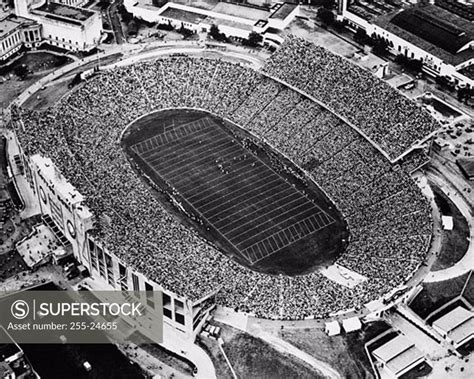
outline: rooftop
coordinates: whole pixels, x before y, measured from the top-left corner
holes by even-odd
[[[400,354],[414,345],[414,343],[409,340],[403,335],[399,335],[389,341],[375,350],[374,350],[373,354],[379,359],[384,362],[388,362]]]
[[[460,16],[464,18],[469,21],[474,21],[474,3],[469,4],[469,0],[465,5],[457,0],[435,0],[435,4]]]
[[[46,2],[39,7],[34,9],[31,13],[38,13],[42,14],[45,13],[46,17],[60,21],[77,24],[80,24],[94,15],[95,13],[87,9],[69,6],[63,4],[52,2]]]
[[[241,5],[224,2],[219,2],[213,9],[212,7],[212,12],[223,14],[230,16],[238,17],[255,21],[257,21],[260,19],[267,19],[269,14],[270,13],[266,10],[258,8]]]
[[[282,4],[278,4],[274,11],[273,12],[270,16],[270,18],[284,20],[294,10],[297,6],[296,4],[284,3]]]
[[[395,373],[399,373],[404,370],[408,367],[415,363],[420,361],[424,357],[421,351],[414,346],[412,346],[395,357],[387,363],[387,366],[391,372]]]
[[[190,11],[178,9],[173,7],[169,7],[159,15],[165,17],[172,19],[177,20],[188,23],[197,24],[201,23],[207,17],[206,15]]]
[[[468,23],[459,21],[463,19],[435,6],[426,6],[424,7],[413,7],[405,10],[397,14],[392,18],[391,22],[405,30],[453,54],[457,53],[474,39],[474,27]]]
[[[392,1],[386,1],[370,2],[362,0],[355,3],[349,4],[347,9],[351,12],[368,21],[370,21],[379,16],[394,12],[395,10],[400,8],[401,4],[394,0]]]
[[[457,163],[460,167],[465,175],[469,178],[474,178],[474,158],[461,158],[457,160]]]
[[[448,337],[457,344],[460,344],[466,341],[468,337],[469,337],[474,335],[474,318],[470,318],[469,320],[465,322],[461,325],[457,327],[448,334]]]
[[[471,319],[474,318],[474,313],[469,311],[462,307],[458,306],[450,312],[433,322],[433,326],[435,326],[440,329],[446,332],[449,332]]]
[[[17,16],[13,14],[11,14],[1,20],[0,21],[0,38],[2,38],[8,34],[12,31],[17,27],[24,25],[30,25],[37,24],[35,21],[22,17]]]
[[[462,18],[452,13],[434,5],[425,5],[421,6],[414,6],[404,10],[378,17],[373,22],[388,31],[406,40],[448,63],[455,65],[462,63],[474,57],[474,50],[468,48],[459,52],[459,50],[474,40],[474,25]]]
[[[6,36],[12,32],[12,31],[21,26],[21,23],[18,22],[10,19],[8,17],[0,21],[0,38],[2,38]]]
[[[224,19],[211,17],[208,17],[203,21],[210,25],[215,24],[215,25],[224,26],[230,27],[242,30],[252,31],[252,25],[246,24],[239,22]]]
[[[409,366],[423,358],[423,355],[420,350],[415,347],[414,343],[409,340],[403,335],[399,335],[392,339],[380,347],[376,349],[373,353],[379,360],[386,364],[390,371],[394,373],[398,373],[405,369]]]
[[[474,64],[472,64],[459,70],[457,71],[461,74],[467,77],[472,80],[474,80]]]

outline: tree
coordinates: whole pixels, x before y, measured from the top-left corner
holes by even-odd
[[[224,33],[220,33],[220,32],[217,25],[213,24],[210,29],[209,33],[209,37],[210,36],[217,41],[226,41],[227,39],[226,35]]]
[[[334,15],[334,13],[330,10],[323,7],[318,9],[317,16],[324,24],[329,25],[333,23],[335,18]]]
[[[388,48],[389,46],[386,40],[382,38],[376,38],[373,44],[373,46],[372,50],[374,54],[384,56],[382,55],[386,55],[388,52]]]
[[[192,30],[185,27],[183,23],[181,23],[181,26],[178,32],[183,35],[184,38],[188,38],[194,34]]]
[[[464,102],[467,104],[471,97],[473,92],[473,90],[467,87],[460,87],[457,92],[457,97],[460,102]]]
[[[354,38],[355,41],[361,43],[361,44],[365,44],[368,38],[367,34],[365,30],[361,28],[358,28],[353,38]]]
[[[80,72],[79,74],[78,72],[74,77],[70,83],[70,84],[71,89],[72,87],[78,84],[82,81],[81,76]]]
[[[210,36],[215,39],[218,40],[220,33],[217,25],[213,24],[210,28],[209,35]]]
[[[122,21],[127,24],[133,19],[133,15],[127,11],[127,10],[123,4],[119,7],[118,6],[118,10],[121,16]]]
[[[263,40],[263,38],[259,33],[252,31],[246,40],[244,40],[244,45],[255,47],[259,45]]]
[[[28,74],[28,69],[27,65],[23,64],[17,66],[14,71],[17,76],[22,80],[26,78]]]
[[[335,1],[333,0],[322,0],[321,3],[322,6],[327,9],[333,9],[335,5]]]

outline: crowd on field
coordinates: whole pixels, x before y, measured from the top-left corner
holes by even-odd
[[[93,235],[110,251],[130,267],[169,290],[196,300],[221,287],[218,297],[220,304],[253,312],[260,317],[301,318],[308,316],[323,317],[334,311],[354,307],[359,310],[364,304],[404,282],[422,260],[429,245],[431,226],[429,206],[403,166],[392,166],[370,143],[334,114],[290,88],[254,70],[224,61],[183,57],[171,57],[122,67],[101,72],[81,85],[51,108],[41,113],[21,108],[13,108],[13,123],[26,154],[40,154],[51,158],[63,174],[86,197],[86,203],[96,215],[105,215],[108,222],[98,222]],[[136,118],[153,110],[178,107],[201,108],[232,121],[263,139],[305,170],[334,202],[347,221],[350,232],[350,244],[337,263],[368,278],[352,290],[329,280],[318,272],[295,277],[265,275],[241,266],[206,243],[195,231],[185,227],[167,212],[135,173],[120,146],[121,132]],[[403,131],[411,117],[416,129],[431,128],[431,120],[414,105],[398,98],[389,91],[369,106],[363,96],[380,96],[378,80],[363,78],[357,69],[343,66],[343,72],[325,63],[320,71],[299,69],[301,76],[291,75],[292,68],[305,64],[303,58],[315,65],[324,58],[317,48],[312,57],[300,53],[309,47],[299,40],[290,40],[295,47],[294,57],[286,46],[272,60],[269,71],[309,91],[327,101],[331,107],[356,123],[367,117],[367,112],[375,112],[367,120],[366,132],[395,152],[407,145],[408,137],[399,132],[387,133],[387,123]],[[352,99],[354,81],[360,81],[358,101]],[[287,76],[277,71],[277,64],[286,67]],[[351,73],[350,80],[337,79]],[[371,89],[361,89],[366,80]],[[334,94],[346,91],[345,98]],[[333,88],[329,88],[328,80],[334,80]],[[394,100],[390,106],[383,103]]]

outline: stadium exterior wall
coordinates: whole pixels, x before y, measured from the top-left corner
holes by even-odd
[[[155,301],[149,304],[149,312],[163,312],[164,327],[172,333],[164,333],[165,337],[173,338],[177,336],[181,339],[193,341],[206,321],[209,314],[215,307],[215,299],[218,289],[199,300],[193,301],[164,288],[141,273],[129,267],[118,257],[106,249],[93,235],[92,231],[97,222],[107,222],[105,215],[94,215],[84,203],[82,195],[59,172],[50,159],[37,155],[28,156],[24,152],[15,135],[13,143],[17,144],[25,169],[25,176],[34,194],[35,200],[39,205],[42,218],[51,219],[60,234],[67,239],[75,258],[89,270],[92,278],[96,280],[102,285],[104,290],[115,290],[138,291],[161,290],[163,294],[162,309],[154,310]],[[168,341],[164,340],[163,345],[167,345]]]

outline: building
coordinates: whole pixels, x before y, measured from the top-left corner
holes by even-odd
[[[4,62],[17,52],[24,46],[29,48],[38,46],[41,42],[42,38],[41,31],[41,25],[34,21],[22,17],[18,17],[14,15],[9,15],[0,21],[0,62]]]
[[[32,368],[23,351],[4,328],[0,324],[0,378],[7,379],[18,379],[35,377],[39,377]]]
[[[359,330],[361,329],[362,325],[358,317],[351,317],[353,318],[345,319],[342,322],[342,326],[345,332],[348,333]]]
[[[416,345],[403,335],[398,335],[373,351],[372,353],[376,360],[376,366],[383,377],[398,378],[405,374],[425,361],[423,355],[419,349],[414,346]]]
[[[69,51],[88,51],[94,48],[100,43],[102,34],[102,22],[100,13],[86,9],[54,2],[47,0],[42,0],[36,3],[26,0],[14,0],[15,6],[15,15],[34,21],[42,27],[42,41]]]
[[[456,161],[457,164],[464,176],[469,180],[474,180],[474,158],[470,157],[472,158],[461,158]]]
[[[125,0],[124,3],[128,11],[136,17],[152,23],[170,24],[177,28],[182,26],[195,32],[209,32],[211,25],[217,25],[222,33],[230,37],[246,39],[252,31],[259,33],[264,37],[264,42],[276,45],[280,44],[283,40],[279,35],[299,13],[299,5],[287,3],[275,3],[271,8],[267,8],[229,3],[210,4],[206,7],[200,7],[169,2],[160,7],[153,5],[152,0]]]
[[[400,1],[392,0],[374,2],[347,0],[339,0],[338,19],[345,21],[353,30],[360,29],[365,31],[368,36],[385,40],[388,44],[391,52],[396,55],[403,55],[409,59],[422,60],[424,72],[435,77],[441,76],[446,77],[454,84],[474,87],[474,25],[469,19],[474,13],[467,10],[463,11],[462,5],[455,5],[455,0],[434,1],[403,7]]]
[[[332,336],[339,335],[341,331],[341,327],[338,321],[336,320],[332,321],[325,324],[325,332],[329,335],[327,336]]]
[[[474,338],[474,313],[460,306],[459,306],[433,322],[432,327],[455,348],[458,348],[466,344]]]
[[[442,215],[442,222],[443,230],[449,230],[447,231],[453,230],[454,225],[453,221],[453,217],[451,216],[446,216]]]
[[[67,252],[71,252],[78,261],[87,268],[92,278],[100,284],[101,289],[106,290],[141,291],[162,291],[163,295],[161,300],[147,299],[148,310],[151,314],[156,311],[163,313],[163,320],[164,344],[176,344],[176,340],[194,341],[215,305],[215,297],[219,289],[195,301],[178,295],[147,278],[141,273],[126,265],[116,256],[108,251],[94,236],[94,230],[98,223],[108,222],[108,215],[94,215],[84,203],[84,198],[66,179],[57,169],[51,160],[38,155],[26,156],[19,145],[21,159],[25,168],[25,175],[33,193],[40,206],[40,211],[44,224],[50,228]],[[158,304],[163,304],[159,309],[154,309]],[[19,144],[15,139],[12,143]]]

